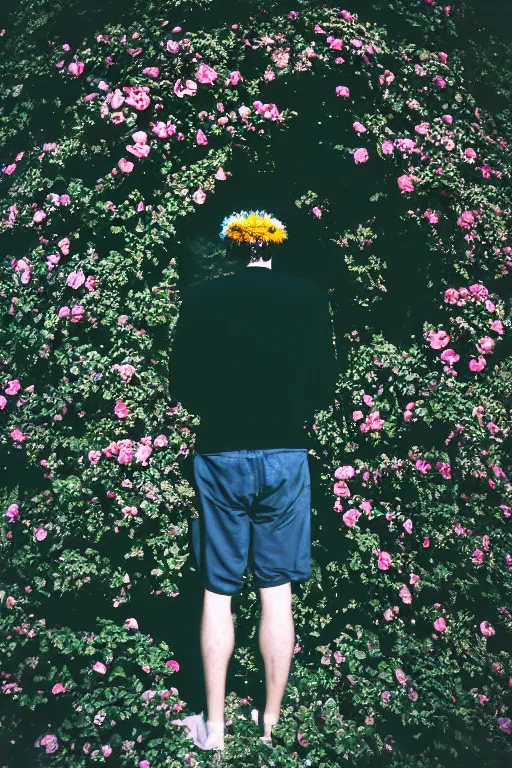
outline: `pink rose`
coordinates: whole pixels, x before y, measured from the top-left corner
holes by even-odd
[[[143,143],[138,143],[134,145],[126,145],[126,149],[138,158],[147,157],[150,152],[150,148],[147,144]]]
[[[129,628],[138,629],[138,622],[133,618],[129,618],[125,620],[124,626],[125,628]]]
[[[490,325],[491,329],[500,334],[501,336],[504,332],[502,322],[501,320],[494,320]]]
[[[150,89],[146,86],[134,87],[129,87],[127,86],[122,89],[129,95],[125,98],[125,103],[140,111],[147,109],[150,105],[151,101],[147,93]]]
[[[486,365],[486,359],[481,355],[476,359],[472,358],[469,363],[469,367],[471,371],[477,372],[482,370]]]
[[[41,541],[45,539],[47,537],[48,533],[45,529],[39,527],[39,528],[35,529],[34,533],[36,541]]]
[[[339,38],[335,38],[331,36],[328,36],[326,40],[332,50],[342,50],[343,46],[343,40]]]
[[[355,131],[357,131],[359,133],[366,132],[367,130],[365,126],[359,122],[357,122],[357,121],[353,123],[353,127]]]
[[[6,394],[13,395],[17,394],[19,390],[21,387],[21,385],[18,379],[14,379],[9,381],[7,386],[4,390]]]
[[[423,216],[428,219],[431,224],[435,224],[438,223],[439,219],[438,214],[430,209],[429,209],[424,212]]]
[[[402,669],[398,668],[395,671],[395,675],[399,683],[403,685],[406,685],[407,679],[405,674]]]
[[[64,693],[68,690],[65,687],[62,683],[56,683],[52,688],[52,694]]]
[[[345,465],[337,468],[334,474],[336,478],[342,480],[351,479],[355,474],[354,468],[350,465]]]
[[[445,291],[444,296],[446,302],[452,304],[456,303],[458,301],[459,297],[459,293],[456,289],[452,288],[450,288]]]
[[[131,135],[133,136],[132,137],[133,141],[138,144],[145,144],[147,141],[147,134],[143,131],[138,131]]]
[[[461,215],[457,221],[458,225],[465,228],[469,228],[475,224],[475,219],[473,213],[470,211],[464,211]]]
[[[229,76],[231,85],[237,85],[243,78],[239,70],[231,72]]]
[[[415,131],[419,134],[423,135],[427,134],[430,127],[430,124],[427,122],[423,122],[415,126]]]
[[[394,74],[390,71],[386,69],[385,69],[384,73],[379,76],[379,81],[380,85],[384,85],[384,84],[388,85],[392,83],[393,82],[395,78]]]
[[[118,161],[118,165],[121,171],[125,173],[130,173],[133,169],[135,164],[131,162],[124,158],[121,158],[119,162]]]
[[[461,358],[453,349],[445,349],[441,354],[441,360],[451,366]]]
[[[181,77],[174,84],[174,92],[180,99],[184,96],[194,96],[197,92],[197,84],[192,80],[186,80],[185,83],[186,87],[182,89],[181,86]]]
[[[199,145],[204,145],[208,144],[208,140],[206,136],[202,130],[198,129],[196,136],[196,143]]]
[[[202,63],[196,73],[196,79],[201,83],[207,84],[211,84],[217,79],[218,75],[214,69],[203,63]]]
[[[75,289],[79,288],[85,281],[85,276],[81,268],[79,271],[74,271],[69,274],[66,281],[66,285],[67,285]]]
[[[405,604],[411,604],[412,602],[412,596],[410,592],[410,591],[406,585],[403,585],[400,590],[399,595],[402,600]]]
[[[466,157],[470,159],[475,159],[477,155],[474,149],[472,148],[466,148],[464,152],[465,157]]]
[[[437,86],[441,88],[445,88],[446,86],[446,81],[439,75],[438,75],[433,78],[432,82],[436,84]]]
[[[411,519],[407,519],[403,524],[404,529],[405,529],[408,534],[412,534],[413,526],[412,520]]]
[[[393,153],[394,149],[394,145],[392,141],[390,140],[386,140],[382,143],[381,148],[383,153],[385,154],[389,154]]]
[[[176,41],[168,40],[166,44],[166,49],[169,53],[176,54],[178,53],[181,47],[180,43]]]
[[[497,719],[500,730],[508,734],[512,734],[512,718],[501,717]]]
[[[392,560],[391,556],[387,552],[383,551],[379,551],[378,556],[378,568],[382,570],[388,570],[391,564]]]
[[[68,70],[73,76],[78,76],[82,74],[84,70],[84,63],[82,62],[73,62],[68,65]]]
[[[348,485],[342,480],[338,481],[340,482],[335,483],[333,489],[333,493],[338,496],[345,498],[349,498],[351,494]]]
[[[414,188],[411,177],[405,174],[397,178],[397,182],[402,192],[413,192]]]
[[[415,464],[418,470],[423,473],[426,474],[431,468],[431,464],[424,460],[417,459],[416,464]]]
[[[383,428],[384,422],[380,417],[379,411],[373,411],[368,414],[366,422],[371,430],[379,430]]]
[[[486,621],[481,622],[480,627],[480,629],[483,635],[489,637],[495,634],[495,632],[494,628],[490,625],[488,621],[484,620]]]
[[[158,77],[160,73],[160,69],[157,67],[147,67],[143,69],[143,73],[155,78],[157,78]],[[101,87],[101,82],[98,87],[102,88]]]
[[[180,666],[178,662],[174,660],[169,660],[166,662],[166,666],[172,669],[176,672],[179,672]]]
[[[197,190],[196,190],[192,196],[192,199],[198,204],[203,204],[206,198],[206,195],[203,190],[199,189]]]
[[[439,462],[439,460],[436,464],[438,470],[442,476],[446,479],[451,479],[451,468],[449,463],[443,462]]]
[[[98,661],[93,665],[92,669],[100,674],[106,674],[107,670],[107,669],[106,665],[99,661]]]
[[[355,151],[354,155],[354,159],[356,164],[365,162],[367,161],[369,156],[367,150],[364,148],[360,148]]]
[[[7,511],[4,515],[8,517],[10,523],[11,522],[15,521],[19,514],[19,508],[18,504],[14,503],[9,506]],[[8,403],[7,402],[4,397],[5,402]]]
[[[480,565],[483,563],[484,555],[483,551],[479,549],[477,549],[473,552],[472,557],[472,562],[475,564]]]
[[[129,411],[126,405],[120,400],[118,400],[115,405],[114,412],[118,417],[119,418],[125,418],[129,416]]]
[[[444,347],[448,344],[450,340],[450,336],[444,330],[440,330],[436,332],[431,332],[428,338],[430,344],[433,349],[440,349]]]
[[[119,108],[125,101],[125,98],[118,87],[113,93],[112,98],[110,102],[110,106],[115,110]]]
[[[48,733],[37,739],[34,745],[35,747],[43,746],[45,747],[45,751],[47,754],[51,754],[57,751],[59,747],[59,744],[57,736],[53,734]]]
[[[434,628],[439,632],[444,632],[446,629],[446,622],[444,618],[440,617],[434,621]]]
[[[361,514],[357,509],[351,508],[343,515],[343,520],[345,524],[349,527],[353,527],[358,520]]]
[[[277,49],[272,52],[272,58],[275,63],[276,67],[281,69],[286,67],[288,63],[289,59],[289,49],[283,50]]]
[[[450,124],[453,122],[453,118],[451,115],[447,114],[443,116],[442,119],[445,123]]]
[[[338,96],[345,97],[349,97],[350,95],[350,91],[348,87],[344,86],[337,86],[336,89],[336,95]]]
[[[364,418],[364,416],[363,412],[359,410],[355,410],[352,414],[352,418],[354,422]]]
[[[486,336],[481,338],[477,344],[477,348],[480,353],[484,354],[488,354],[492,353],[495,345],[494,340],[490,337]]]
[[[222,167],[220,167],[217,171],[214,176],[217,180],[226,180],[227,178],[226,174]]]

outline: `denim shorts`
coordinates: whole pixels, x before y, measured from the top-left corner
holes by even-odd
[[[199,517],[191,520],[191,542],[197,567],[202,575],[205,588],[217,594],[232,595],[243,586],[243,577],[247,566],[253,574],[257,588],[266,588],[309,579],[312,573],[311,552],[311,490],[307,448],[287,449],[255,449],[196,454],[193,461],[195,487],[199,501]]]

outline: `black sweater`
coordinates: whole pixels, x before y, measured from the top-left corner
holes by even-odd
[[[260,266],[243,267],[240,272],[211,279],[182,291],[182,302],[170,358],[170,396],[200,418],[195,445],[196,453],[275,448],[308,448],[305,421],[312,421],[315,411],[326,409],[333,403],[335,395],[336,363],[327,294],[309,280],[291,276]]]

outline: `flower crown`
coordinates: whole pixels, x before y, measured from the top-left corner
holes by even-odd
[[[285,226],[276,218],[264,211],[243,211],[229,215],[223,219],[220,236],[223,240],[226,237],[238,242],[259,243],[281,243],[287,236]]]

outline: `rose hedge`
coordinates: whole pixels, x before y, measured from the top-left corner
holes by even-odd
[[[315,479],[313,577],[293,598],[297,643],[273,760],[281,766],[357,764],[417,767],[466,764],[470,758],[492,767],[505,764],[511,753],[512,662],[510,657],[512,564],[510,291],[511,139],[506,123],[479,109],[467,86],[460,50],[439,51],[435,41],[455,39],[456,24],[447,9],[432,3],[408,11],[407,19],[425,24],[421,42],[404,42],[354,13],[300,3],[296,9],[245,3],[238,19],[200,26],[207,3],[188,3],[165,19],[159,5],[134,7],[133,24],[106,24],[72,47],[65,38],[40,42],[44,22],[26,2],[27,40],[6,38],[2,80],[0,233],[5,255],[0,266],[1,359],[0,416],[3,605],[0,640],[3,707],[0,717],[0,751],[4,765],[200,765],[209,763],[169,723],[187,704],[169,678],[181,669],[168,634],[144,634],[143,599],[178,598],[189,555],[186,534],[197,509],[182,461],[193,453],[196,417],[173,400],[168,356],[179,307],[180,276],[187,233],[210,235],[209,209],[216,225],[247,196],[251,170],[269,174],[269,208],[318,247],[303,263],[331,292],[340,368],[336,402],[308,428]],[[249,696],[240,696],[243,678],[251,692],[262,678],[253,626],[259,610],[250,572],[242,600],[235,598],[237,643],[233,664],[240,688],[227,699],[236,739],[226,741],[229,762],[251,765],[259,758]]]

